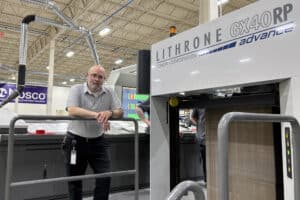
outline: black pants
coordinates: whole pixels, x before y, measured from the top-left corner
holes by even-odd
[[[202,161],[203,173],[205,183],[207,181],[206,178],[206,146],[202,144],[200,144],[200,155],[201,153],[200,157],[201,155],[200,160]]]
[[[63,144],[63,148],[66,158],[66,171],[68,176],[84,175],[88,164],[90,165],[94,173],[102,173],[110,171],[110,159],[108,151],[109,150],[109,146],[104,137],[100,137],[91,139],[88,139],[68,133],[65,139]],[[108,200],[111,178],[110,177],[106,178],[102,178],[96,179],[96,183],[94,191],[94,200]],[[73,181],[68,183],[70,200],[82,200],[82,181]],[[70,164],[70,157],[73,147],[75,147],[76,153],[76,164]]]

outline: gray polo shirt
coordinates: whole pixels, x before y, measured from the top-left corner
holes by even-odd
[[[82,84],[78,84],[71,87],[67,102],[67,107],[74,106],[96,112],[121,108],[121,105],[119,100],[115,93],[109,88],[103,86],[101,91],[97,93],[91,93],[88,88],[86,83]],[[95,120],[90,121],[69,121],[68,131],[74,134],[87,138],[93,138],[101,136],[103,133],[102,126]]]

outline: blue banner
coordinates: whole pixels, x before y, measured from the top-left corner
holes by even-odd
[[[19,103],[38,104],[47,104],[47,87],[37,86],[25,86],[25,87],[22,93],[19,97]],[[0,102],[1,102],[7,98],[14,90],[16,90],[16,84],[0,83]],[[15,100],[14,100],[10,102],[15,102]]]

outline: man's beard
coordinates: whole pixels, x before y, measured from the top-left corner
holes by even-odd
[[[96,92],[99,91],[100,87],[100,84],[90,83],[89,85],[90,89],[92,92]]]

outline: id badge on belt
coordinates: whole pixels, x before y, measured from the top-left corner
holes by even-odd
[[[76,165],[76,140],[72,140],[72,149],[70,155],[70,164],[72,165]]]

